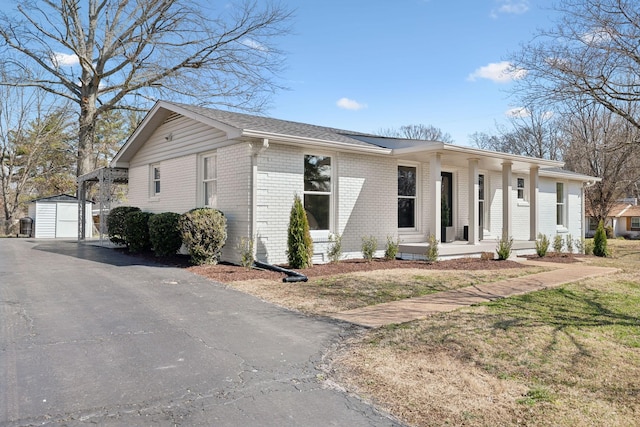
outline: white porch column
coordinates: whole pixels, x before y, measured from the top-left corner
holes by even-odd
[[[469,204],[468,211],[468,244],[475,245],[479,243],[479,227],[478,223],[479,199],[479,186],[478,159],[468,159],[468,169],[469,177],[468,175],[469,186],[468,190],[469,194],[468,200]]]
[[[539,166],[532,166],[530,169],[530,198],[529,202],[530,206],[530,240],[534,242],[537,238],[538,232],[538,226],[539,206],[538,202],[539,196]]]
[[[504,162],[502,165],[502,176],[503,198],[503,217],[502,238],[505,240],[509,239],[512,235],[512,162]]]
[[[430,213],[430,232],[439,242],[441,239],[441,193],[442,189],[441,176],[441,154],[436,154],[430,158],[430,191],[432,199],[432,209]]]

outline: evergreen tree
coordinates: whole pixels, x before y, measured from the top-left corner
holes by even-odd
[[[291,211],[288,232],[288,249],[287,253],[289,266],[293,268],[306,268],[312,266],[313,247],[313,243],[311,238],[308,220],[300,197],[296,194]]]

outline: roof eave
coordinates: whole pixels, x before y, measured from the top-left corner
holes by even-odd
[[[327,140],[283,134],[260,131],[246,129],[242,131],[241,136],[249,138],[269,139],[283,144],[298,145],[302,143],[315,147],[329,149],[373,154],[388,155],[392,153],[391,149],[384,148],[380,147],[359,145],[336,141]]]
[[[506,162],[523,162],[537,165],[541,167],[563,167],[565,162],[537,158],[494,151],[487,150],[450,144],[439,142],[418,146],[393,150],[393,155],[400,156],[428,152],[447,152],[465,154],[470,158],[489,157],[503,160]]]

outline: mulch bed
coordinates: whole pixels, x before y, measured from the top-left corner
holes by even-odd
[[[534,261],[538,261],[558,263],[572,263],[579,262],[583,259],[587,258],[588,256],[581,254],[572,254],[549,252],[544,257],[540,257],[537,255],[527,255],[522,257]]]
[[[363,271],[391,269],[412,268],[428,270],[493,270],[509,268],[524,268],[524,264],[513,261],[485,260],[478,258],[458,258],[430,263],[414,260],[395,260],[375,259],[369,262],[362,259],[346,260],[336,263],[318,264],[310,268],[295,270],[310,278],[335,275]],[[129,255],[146,261],[179,268],[185,268],[194,273],[222,283],[258,279],[281,281],[285,274],[277,272],[252,268],[248,269],[241,266],[228,263],[220,263],[216,265],[207,265],[197,266],[191,265],[187,255],[178,255],[163,257],[157,257],[150,253],[129,254]],[[571,254],[557,254],[552,252],[541,258],[536,255],[525,256],[526,259],[559,263],[569,263],[576,262],[585,255]],[[127,253],[126,249],[115,249]],[[284,265],[281,267],[288,268],[288,266]]]

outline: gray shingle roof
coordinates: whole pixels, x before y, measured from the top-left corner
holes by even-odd
[[[186,104],[174,103],[168,103],[175,105],[199,115],[215,120],[237,129],[247,131],[252,131],[313,139],[332,142],[337,142],[366,147],[382,147],[384,146],[362,140],[354,137],[369,137],[374,138],[376,135],[353,131],[344,130],[278,119],[262,116],[233,112]]]

